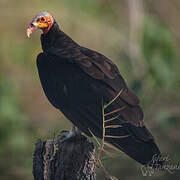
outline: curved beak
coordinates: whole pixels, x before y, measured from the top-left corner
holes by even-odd
[[[34,31],[38,29],[38,23],[34,21],[32,21],[28,26],[26,33],[28,38],[30,38],[30,36]]]

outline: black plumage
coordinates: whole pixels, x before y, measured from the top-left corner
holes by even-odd
[[[124,80],[120,74],[115,64],[109,59],[103,55],[95,51],[86,48],[79,45],[75,42],[63,32],[59,28],[55,21],[48,33],[41,35],[41,40],[43,52],[38,55],[37,60],[37,64],[39,75],[43,89],[48,99],[54,107],[58,109],[76,126],[83,132],[89,136],[93,134],[102,139],[102,104],[106,104],[116,97],[119,92],[121,92],[117,98],[105,111],[105,120],[113,118],[114,120],[106,122],[106,126],[115,125],[119,125],[119,127],[113,128],[108,128],[106,131],[106,136],[105,140],[121,150],[134,159],[142,164],[146,164],[151,161],[154,154],[161,154],[150,132],[145,127],[143,119],[143,112],[139,104],[139,100],[132,90],[128,88]],[[122,138],[114,138],[110,136],[114,136]]]

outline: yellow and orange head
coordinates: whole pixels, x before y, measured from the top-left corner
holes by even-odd
[[[40,29],[44,32],[42,33],[47,33],[50,29],[52,26],[54,22],[54,20],[52,16],[53,15],[51,15],[47,12],[42,12],[40,13],[32,19],[31,23],[28,25],[27,32],[27,36],[30,37],[30,36],[35,30]]]

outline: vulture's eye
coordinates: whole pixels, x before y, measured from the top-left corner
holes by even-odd
[[[43,17],[41,17],[40,20],[41,22],[45,22],[45,18]]]

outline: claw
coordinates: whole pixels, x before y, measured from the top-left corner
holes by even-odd
[[[76,135],[81,133],[78,129],[78,128],[73,125],[70,130],[71,131],[62,131],[60,135],[58,137],[58,142],[62,142],[61,143],[71,138]]]

